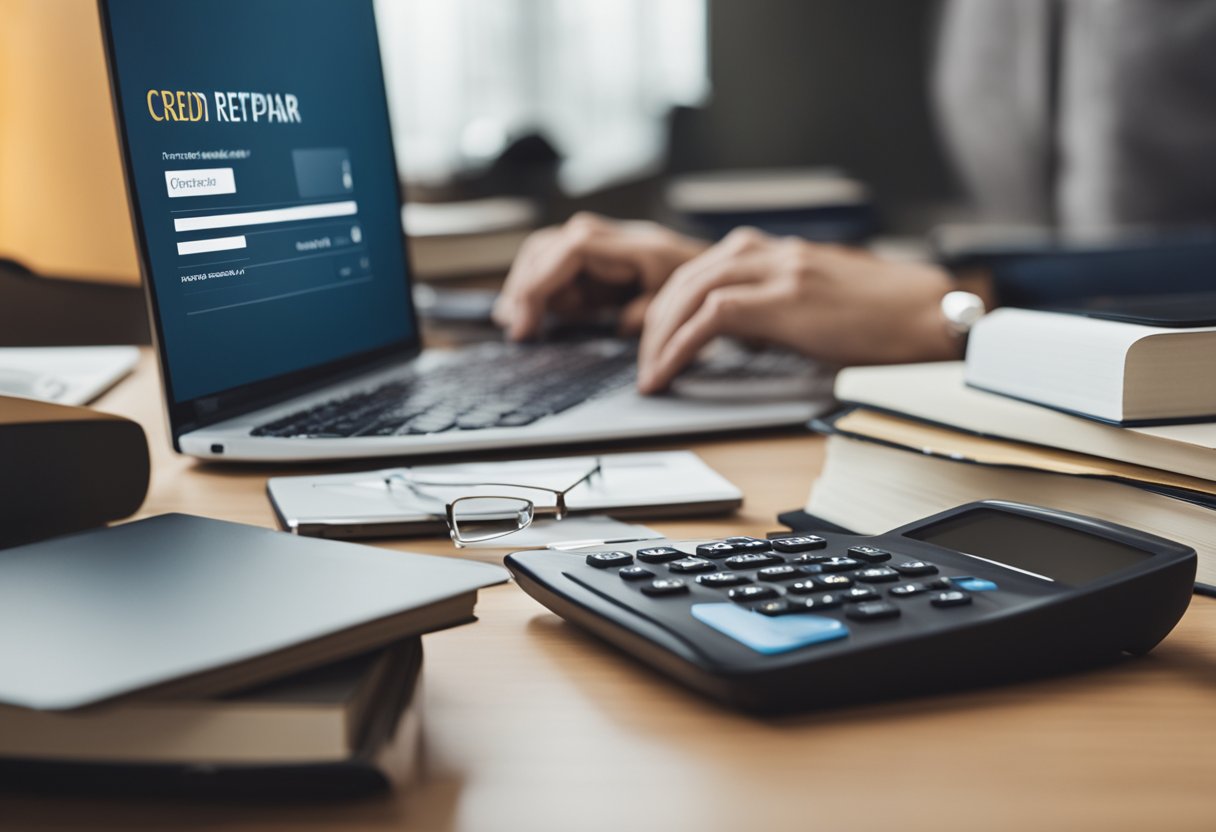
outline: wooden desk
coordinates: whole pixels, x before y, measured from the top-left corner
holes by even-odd
[[[426,637],[425,775],[413,790],[352,803],[252,807],[0,796],[0,829],[10,829],[441,830],[809,830],[984,829],[1211,830],[1216,824],[1216,601],[1197,597],[1178,629],[1148,658],[1078,676],[969,693],[772,720],[736,716],[687,693],[557,619],[512,585],[483,592],[477,624]],[[137,418],[147,428],[154,458],[152,487],[142,514],[183,511],[269,526],[275,523],[262,488],[272,468],[202,466],[168,451],[151,356],[146,356],[137,374],[102,400],[101,407]],[[800,504],[821,461],[822,442],[805,434],[691,443],[693,448],[748,495],[743,512],[727,521],[654,523],[672,537],[770,531],[775,512]],[[431,539],[392,547],[453,554],[447,542]]]

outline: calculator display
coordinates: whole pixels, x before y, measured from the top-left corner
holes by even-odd
[[[1020,515],[989,509],[979,509],[905,533],[911,538],[975,556],[1066,584],[1076,585],[1083,584],[1151,557],[1151,553],[1130,545],[1057,524]]]

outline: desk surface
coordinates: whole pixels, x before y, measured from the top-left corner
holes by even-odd
[[[762,829],[1213,829],[1216,814],[1216,600],[1197,597],[1176,631],[1148,657],[1112,669],[997,689],[763,721],[730,713],[688,694],[553,616],[511,584],[482,592],[478,624],[426,637],[424,774],[414,789],[358,802],[317,806],[229,806],[0,796],[0,829],[72,829],[409,830]],[[166,441],[152,356],[146,354],[136,374],[98,403],[104,409],[137,418],[147,429],[153,453],[153,485],[140,515],[182,511],[273,527],[274,520],[263,490],[266,477],[283,469],[203,465],[172,454]],[[822,440],[799,433],[690,443],[709,463],[742,488],[748,500],[740,514],[725,520],[653,523],[671,537],[765,532],[774,528],[773,514],[801,503],[821,462]],[[452,555],[448,542],[429,538],[392,547]]]

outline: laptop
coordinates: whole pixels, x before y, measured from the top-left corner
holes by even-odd
[[[614,338],[526,346],[490,343],[449,351],[423,350],[411,289],[411,272],[372,0],[100,0],[101,17],[126,177],[174,449],[209,459],[279,461],[415,455],[606,441],[803,423],[826,405],[831,378],[812,367],[778,396],[746,392],[641,398],[633,389],[634,346]],[[744,362],[735,375],[773,373]]]

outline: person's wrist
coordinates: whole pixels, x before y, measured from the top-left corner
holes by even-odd
[[[947,316],[943,307],[947,299],[958,290],[955,283],[945,271],[938,271],[937,279],[931,291],[927,292],[919,317],[921,342],[924,346],[924,360],[953,360],[961,358],[964,354],[966,342],[965,337],[961,337],[957,326]]]

